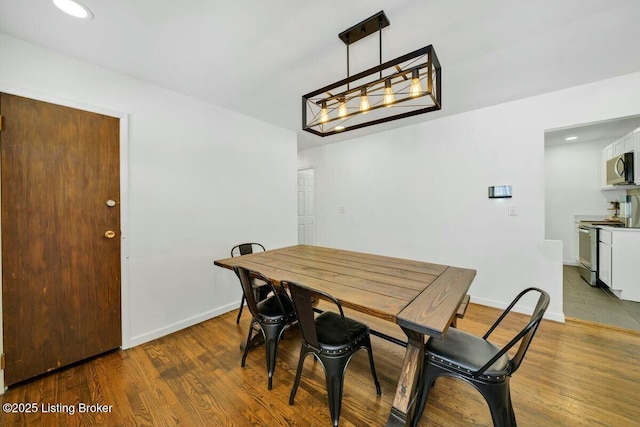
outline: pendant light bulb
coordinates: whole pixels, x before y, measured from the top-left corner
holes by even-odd
[[[388,109],[395,101],[395,99],[393,91],[391,84],[391,79],[387,79],[385,82],[384,93],[384,98],[383,102],[387,107]]]
[[[347,114],[347,108],[346,104],[345,99],[343,96],[339,101],[338,113],[338,117],[342,119],[346,118]]]
[[[327,123],[329,120],[329,114],[326,106],[326,102],[322,102],[322,106],[321,108],[319,122],[322,123]]]
[[[412,78],[410,92],[410,96],[413,97],[417,97],[421,95],[422,94],[422,90],[420,82],[419,73],[420,72],[416,69],[412,71]]]
[[[360,112],[367,114],[366,113],[370,108],[370,106],[366,90],[366,88],[363,88],[361,92],[360,101]]]

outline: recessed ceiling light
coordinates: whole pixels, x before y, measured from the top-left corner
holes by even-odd
[[[80,3],[74,0],[53,0],[54,5],[64,12],[74,17],[90,20],[93,19],[93,14],[87,7]]]
[[[578,137],[576,136],[571,136],[566,138],[565,137],[565,141],[572,141],[578,139]]]

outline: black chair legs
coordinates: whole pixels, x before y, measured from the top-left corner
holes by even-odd
[[[482,383],[477,381],[472,382],[453,374],[447,370],[431,364],[425,367],[419,387],[414,416],[411,426],[416,427],[425,409],[429,393],[433,387],[436,379],[441,376],[449,376],[463,380],[478,390],[485,400],[489,408],[491,414],[494,427],[517,427],[516,420],[510,397],[509,381],[510,377],[507,376],[503,381]]]
[[[278,345],[285,328],[280,325],[263,325],[265,332],[265,348],[267,356],[266,361],[268,376],[268,390],[272,390],[272,380],[275,369]]]
[[[243,293],[240,306],[239,309],[238,315],[236,320],[236,324],[239,324],[245,302],[245,298],[244,293]]]
[[[509,379],[508,377],[505,383],[497,384],[488,384],[477,387],[487,402],[491,413],[494,426],[499,427],[517,427],[515,415],[510,397],[509,383]]]
[[[305,358],[308,354],[312,354],[312,352],[306,351],[304,346],[303,346],[300,353],[298,365],[295,378],[290,395],[289,405],[293,405],[295,396],[300,382],[302,370]]]
[[[249,328],[249,332],[246,341],[245,347],[242,358],[241,363],[241,367],[245,367],[246,360],[249,350],[251,346],[251,342],[253,334],[253,329],[255,322],[252,322]]]
[[[252,340],[255,325],[259,325],[265,342],[266,362],[268,374],[268,389],[272,390],[272,380],[276,365],[277,347],[286,327],[296,320],[293,304],[285,293],[278,293],[268,278],[258,272],[249,270],[236,266],[234,270],[242,285],[244,298],[253,317],[249,327],[249,332],[241,363],[244,368],[248,352],[253,345]],[[265,283],[257,289],[253,286],[255,277]],[[256,294],[265,298],[256,302]]]
[[[372,351],[372,346],[370,340],[370,338],[367,338],[366,344],[367,350],[370,366],[376,389],[376,393],[379,397],[381,394],[381,390],[379,381],[377,377]]]
[[[338,426],[341,410],[341,405],[344,383],[344,373],[350,358],[343,355],[335,357],[328,357],[324,355],[318,355],[312,350],[306,350],[302,347],[295,379],[292,388],[290,396],[289,404],[293,406],[295,397],[300,382],[304,361],[307,355],[313,354],[315,359],[320,361],[324,367],[328,397],[328,402],[333,426]],[[368,355],[377,395],[381,396],[381,390],[375,369],[372,353],[370,350],[370,342],[363,345],[368,346],[367,351]]]
[[[416,398],[416,407],[414,411],[413,419],[411,423],[411,427],[417,427],[419,421],[424,411],[428,397],[428,394],[432,387],[436,378],[444,373],[436,367],[430,365],[423,367],[424,371],[419,381],[419,385]]]
[[[344,377],[344,372],[348,360],[345,358],[323,358],[322,362],[325,368],[326,384],[328,396],[328,402],[333,425],[335,427],[339,426],[338,425],[341,409],[341,403],[343,391]]]
[[[283,335],[285,329],[287,325],[285,324],[275,324],[271,325],[267,324],[262,324],[261,327],[265,343],[266,361],[268,376],[268,390],[272,390],[272,381],[276,366],[277,350],[278,344]],[[254,325],[260,323],[256,322],[252,322],[247,339],[247,343],[242,358],[241,367],[245,366],[246,359],[251,346],[251,341],[253,337]]]

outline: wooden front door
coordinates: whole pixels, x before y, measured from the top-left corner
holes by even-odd
[[[2,299],[5,364],[5,384],[10,385],[52,370],[119,347],[121,343],[121,310],[119,170],[119,119],[3,93],[0,97],[0,113],[4,118],[0,132],[1,182]]]

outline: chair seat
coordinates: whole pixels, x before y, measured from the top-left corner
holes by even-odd
[[[347,328],[348,338],[344,332],[344,324],[342,318],[338,313],[327,311],[318,316],[315,320],[318,341],[321,351],[332,353],[345,351],[349,349],[349,339],[356,345],[369,334],[369,329],[367,325],[349,318],[345,318]]]
[[[273,323],[276,322],[283,322],[288,320],[295,316],[295,312],[293,306],[288,298],[281,298],[280,301],[286,313],[283,316],[282,310],[276,296],[273,295],[257,304],[258,311],[261,321]]]
[[[426,345],[426,356],[437,362],[446,364],[465,374],[469,375],[483,367],[487,362],[502,349],[496,346],[484,339],[454,328],[449,328],[443,339],[429,339]],[[490,367],[481,376],[485,378],[492,377],[501,377],[509,374],[510,364],[508,354],[501,357]]]

